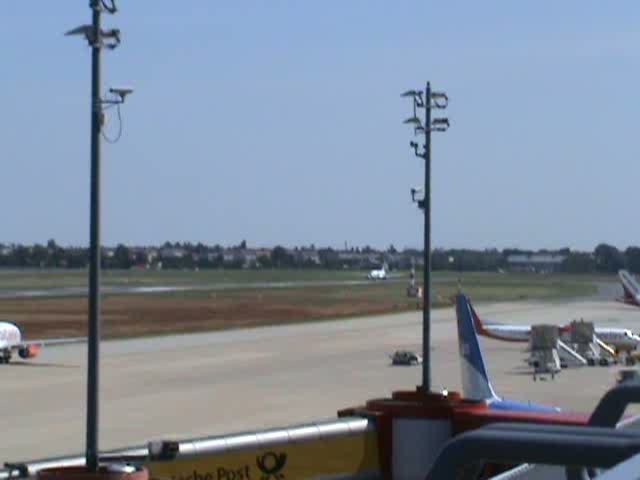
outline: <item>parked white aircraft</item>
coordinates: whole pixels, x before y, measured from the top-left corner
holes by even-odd
[[[22,333],[19,327],[15,323],[7,321],[0,321],[0,364],[9,362],[16,351],[20,358],[27,359],[36,357],[43,346],[58,344],[77,343],[86,340],[83,338],[70,338],[46,340],[23,341]]]
[[[375,269],[370,271],[367,277],[368,279],[373,280],[386,280],[387,278],[387,269],[386,265],[384,265],[379,269]]]
[[[628,304],[636,306],[640,306],[640,285],[632,275],[628,271],[624,270],[620,270],[618,273],[623,289],[623,297],[616,299],[622,302]]]
[[[471,306],[472,313],[476,330],[479,335],[503,341],[522,342],[529,342],[531,333],[531,325],[487,324],[483,323],[473,307]],[[640,336],[634,334],[631,330],[622,328],[610,328],[594,327],[594,332],[596,337],[607,345],[611,346],[617,351],[627,351],[636,350],[640,345]],[[571,324],[558,326],[559,336],[563,341],[568,341],[570,333]]]

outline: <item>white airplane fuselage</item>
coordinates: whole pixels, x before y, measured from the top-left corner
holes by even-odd
[[[368,275],[368,278],[374,280],[383,280],[387,278],[387,276],[386,269],[382,268],[383,269],[375,269],[370,271]]]
[[[21,344],[22,340],[22,335],[20,330],[17,325],[10,322],[0,321],[0,350],[10,349],[16,345]]]
[[[17,352],[21,359],[28,359],[36,357],[38,355],[43,342],[24,342],[21,330],[16,324],[6,321],[0,321],[0,363],[6,364],[10,362],[13,354]]]
[[[607,344],[619,350],[634,350],[640,346],[640,337],[628,329],[618,328],[600,328],[596,327],[594,330],[595,335],[601,340]],[[490,325],[483,324],[480,334],[487,337],[505,341],[520,342],[529,342],[531,334],[531,325]],[[559,333],[561,340],[566,341],[570,341],[570,335],[569,328],[560,326]]]

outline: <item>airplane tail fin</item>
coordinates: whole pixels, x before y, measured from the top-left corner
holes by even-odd
[[[625,270],[620,270],[618,273],[620,280],[622,284],[624,294],[621,300],[626,303],[638,303],[637,298],[640,293],[640,286],[637,282],[629,272]]]
[[[465,294],[459,293],[456,298],[456,311],[458,332],[459,352],[462,372],[463,394],[465,398],[476,400],[493,400],[498,398],[489,380],[487,372],[477,336],[476,324],[482,328],[482,324]]]
[[[473,322],[474,329],[477,335],[486,335],[486,330],[482,321],[469,300],[467,299],[468,304]]]

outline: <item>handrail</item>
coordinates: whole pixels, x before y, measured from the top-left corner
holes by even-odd
[[[622,417],[627,406],[632,403],[640,403],[640,383],[635,381],[631,381],[626,383],[620,384],[606,392],[594,410],[589,420],[588,425],[593,426],[610,427],[614,427]]]
[[[491,425],[459,435],[447,443],[427,475],[425,480],[436,480],[444,478],[464,478],[457,476],[460,468],[477,465],[487,461],[506,464],[537,463],[551,465],[579,465],[587,467],[610,467],[640,452],[640,436],[631,432],[614,430],[598,427],[585,427],[550,425],[516,424]],[[477,469],[464,472],[472,475],[477,473]]]
[[[375,428],[373,421],[359,417],[344,417],[334,420],[322,421],[274,429],[258,430],[175,441],[161,442],[151,442],[147,445],[102,452],[100,456],[101,460],[120,460],[132,463],[144,463],[149,460],[168,460],[174,458],[182,458],[227,452],[236,450],[294,443],[353,435],[371,431]],[[0,480],[6,480],[14,478],[23,478],[36,474],[40,469],[67,466],[80,466],[85,464],[85,456],[72,455],[25,462],[6,463],[0,471]]]

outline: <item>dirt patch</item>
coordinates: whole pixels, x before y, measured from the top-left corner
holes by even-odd
[[[218,293],[201,292],[197,294],[111,296],[103,298],[101,309],[104,337],[116,337],[161,334],[280,324],[415,309],[415,302],[394,291],[390,292],[388,287],[365,287],[296,289],[275,291],[253,290]],[[87,335],[87,300],[83,298],[56,298],[52,299],[0,300],[0,318],[10,319],[20,325],[26,338],[42,338]]]
[[[380,282],[371,284],[293,288],[246,289],[217,291],[188,291],[169,294],[104,296],[102,303],[103,335],[107,337],[119,337],[199,331],[301,322],[404,311],[416,309],[416,298],[407,298],[405,282]],[[530,276],[491,275],[481,281],[479,276],[472,276],[467,280],[453,277],[447,282],[439,282],[434,286],[432,300],[434,307],[450,307],[452,297],[458,290],[460,284],[465,285],[465,292],[475,301],[511,301],[521,299],[549,299],[572,298],[594,294],[595,288],[592,284],[563,277],[559,279]],[[87,300],[82,298],[0,299],[0,317],[19,323],[27,338],[40,338],[85,335],[87,322]]]

